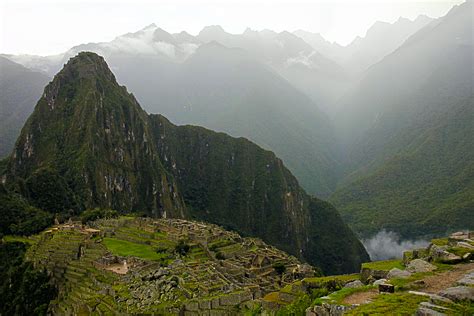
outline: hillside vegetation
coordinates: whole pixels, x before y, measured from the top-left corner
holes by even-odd
[[[60,217],[74,216],[87,209],[98,207],[115,209],[123,213],[134,212],[149,216],[199,219],[226,226],[248,236],[255,236],[319,267],[327,273],[354,271],[368,258],[366,251],[332,206],[308,195],[299,185],[296,179],[274,153],[262,149],[244,138],[235,138],[195,126],[175,126],[161,115],[148,115],[124,86],[119,86],[104,59],[94,53],[81,53],[69,61],[46,88],[43,96],[25,125],[5,169],[6,187],[11,192],[18,192],[34,206],[52,214],[58,213]]]

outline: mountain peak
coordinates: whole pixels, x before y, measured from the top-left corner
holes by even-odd
[[[200,35],[208,33],[213,33],[211,34],[220,33],[226,33],[222,26],[218,25],[209,25],[211,26],[206,26],[199,32],[199,36]]]
[[[59,72],[58,76],[65,77],[72,76],[72,79],[89,79],[101,76],[105,77],[107,79],[115,81],[115,77],[109,68],[103,57],[95,53],[91,52],[86,52],[84,51],[73,57],[66,63],[63,69]]]
[[[153,41],[158,42],[164,42],[172,44],[175,44],[175,38],[169,33],[161,28],[156,28],[153,33]]]
[[[144,30],[153,29],[157,28],[157,25],[154,23],[152,23],[148,25],[141,30]]]

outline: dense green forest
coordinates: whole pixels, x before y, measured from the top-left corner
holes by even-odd
[[[46,315],[50,301],[56,297],[57,293],[57,289],[51,283],[47,272],[35,269],[32,262],[24,261],[24,256],[28,244],[20,242],[6,242],[0,241],[0,280],[2,280],[0,287],[0,315]]]

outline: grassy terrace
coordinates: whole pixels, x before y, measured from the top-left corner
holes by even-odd
[[[413,315],[416,311],[420,302],[429,300],[427,297],[406,293],[402,293],[386,294],[379,295],[369,304],[364,304],[351,311],[348,312],[347,315]]]
[[[328,282],[335,281],[339,281],[346,282],[353,281],[359,279],[359,274],[355,273],[356,274],[350,274],[331,276],[317,277],[311,278],[307,278],[303,279],[304,282],[314,284],[325,284]]]
[[[448,245],[448,238],[440,238],[438,239],[432,239],[431,242],[432,243],[435,245],[440,246],[444,246]]]
[[[3,240],[6,242],[18,242],[30,244],[35,244],[37,241],[32,238],[20,236],[7,235],[3,237]]]
[[[154,247],[147,244],[137,243],[119,239],[107,237],[108,238],[104,238],[103,242],[108,249],[115,255],[124,257],[131,256],[138,257],[146,260],[159,261],[165,260],[169,258],[169,255],[165,253],[158,253]]]
[[[386,260],[384,261],[380,261],[370,262],[362,264],[362,268],[367,268],[373,270],[379,270],[388,271],[392,269],[393,268],[397,268],[402,270],[405,268],[401,260]]]

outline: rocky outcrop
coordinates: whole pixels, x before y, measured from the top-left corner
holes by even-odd
[[[385,270],[381,270],[373,269],[365,267],[362,267],[360,274],[360,278],[363,283],[367,283],[370,281],[372,281],[380,279],[387,279],[389,271]]]
[[[306,311],[306,316],[340,316],[344,315],[344,313],[353,309],[358,305],[354,305],[350,306],[333,304],[324,303],[321,306],[317,305],[313,307],[308,308]]]
[[[350,282],[345,285],[344,287],[347,288],[359,288],[365,285],[359,280],[355,280],[355,281]]]
[[[417,310],[415,315],[418,316],[443,316],[447,315],[444,312],[450,311],[450,309],[440,306],[427,302],[422,302]]]
[[[437,267],[423,260],[419,259],[415,259],[410,262],[406,268],[408,272],[415,273],[420,273],[429,272],[433,271],[437,269]]]
[[[457,284],[463,286],[474,286],[474,270],[469,272],[465,275],[461,279],[457,281]]]
[[[405,270],[401,270],[397,268],[392,268],[388,273],[387,277],[388,279],[397,278],[407,278],[411,276],[411,272]]]
[[[469,301],[473,302],[474,300],[474,287],[462,286],[457,286],[455,287],[451,287],[441,291],[439,294],[440,296],[445,297],[453,301]]]

